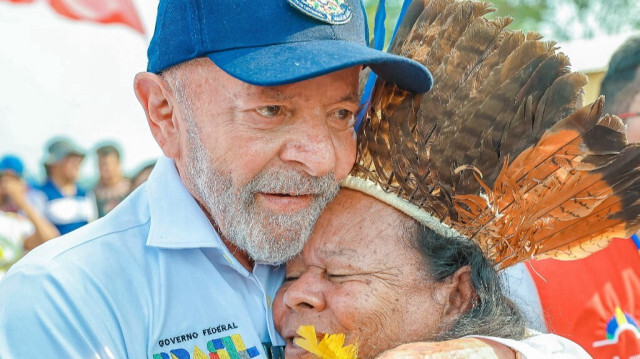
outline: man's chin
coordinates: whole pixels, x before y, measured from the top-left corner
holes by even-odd
[[[274,248],[274,246],[270,246],[267,248],[258,250],[254,249],[247,250],[247,252],[252,259],[256,262],[272,265],[278,265],[283,264],[297,255],[301,252],[303,247],[304,247],[304,243],[301,244],[297,243],[295,245],[290,243],[290,245],[286,247],[280,247]]]
[[[309,236],[303,235],[299,232],[295,233],[288,232],[284,233],[283,231],[262,229],[259,233],[246,233],[239,237],[232,236],[228,237],[231,243],[239,249],[243,251],[254,261],[260,263],[274,265],[281,265],[301,252]]]

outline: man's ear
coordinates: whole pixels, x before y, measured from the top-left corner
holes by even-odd
[[[445,296],[445,303],[443,315],[443,322],[453,325],[459,317],[471,309],[477,296],[471,280],[471,268],[468,266],[463,266],[445,280],[448,291],[448,296]]]
[[[137,97],[145,112],[152,134],[166,156],[174,159],[178,157],[180,152],[180,141],[177,118],[175,115],[176,107],[176,100],[172,93],[165,82],[160,76],[153,73],[143,72],[136,75],[134,83],[134,89]]]

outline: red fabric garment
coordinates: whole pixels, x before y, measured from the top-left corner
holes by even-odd
[[[640,358],[640,331],[637,324],[640,319],[640,253],[631,239],[614,239],[608,247],[584,259],[576,261],[562,261],[550,259],[529,262],[528,267],[537,287],[549,331],[571,339],[580,345],[595,358],[614,359]]]
[[[87,20],[102,23],[120,23],[128,26],[143,34],[145,33],[143,26],[136,9],[131,0],[48,0],[51,6],[59,13],[67,17],[78,20]]]

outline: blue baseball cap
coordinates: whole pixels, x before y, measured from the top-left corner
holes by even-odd
[[[368,47],[366,17],[362,3],[358,0],[160,0],[154,34],[148,49],[148,72],[158,73],[170,67],[198,57],[207,57],[228,74],[249,84],[261,86],[275,86],[301,81],[358,65],[367,65],[380,77],[408,91],[419,93],[428,91],[432,85],[432,76],[425,66],[410,59],[376,50]]]
[[[16,177],[22,177],[24,169],[23,163],[18,156],[11,155],[6,155],[0,159],[0,173],[8,172],[12,172]]]

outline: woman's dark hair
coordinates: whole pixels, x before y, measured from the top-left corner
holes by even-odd
[[[443,281],[464,266],[469,266],[471,270],[471,281],[476,293],[476,298],[470,310],[459,318],[453,327],[438,336],[437,340],[445,340],[459,338],[468,335],[483,335],[514,339],[521,339],[525,337],[525,319],[514,303],[504,294],[500,278],[493,264],[487,259],[478,245],[471,240],[461,237],[443,237],[423,225],[417,223],[416,235],[417,248],[423,256],[427,264],[427,271],[432,280],[439,282]]]

